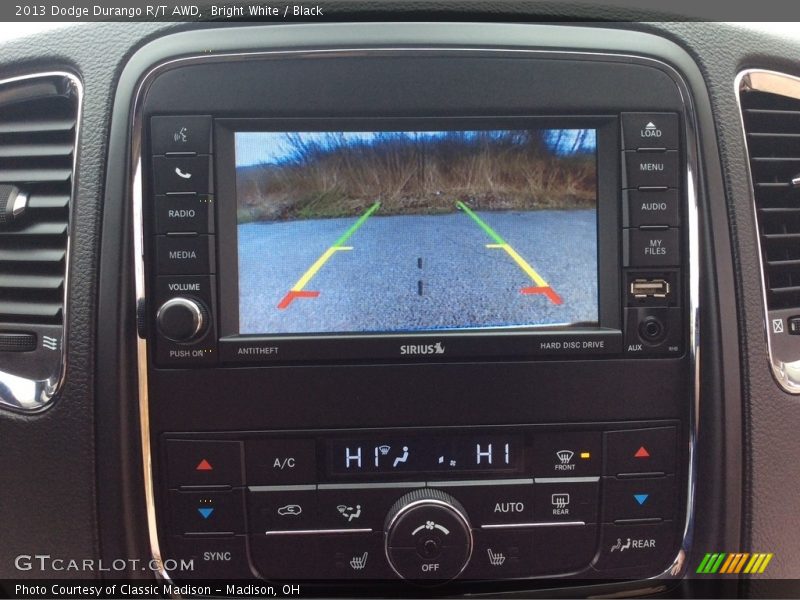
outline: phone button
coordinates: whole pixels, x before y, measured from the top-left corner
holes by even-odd
[[[155,194],[173,194],[188,193],[207,194],[211,192],[210,180],[211,161],[210,156],[202,156],[171,157],[157,156],[153,158],[154,190]]]

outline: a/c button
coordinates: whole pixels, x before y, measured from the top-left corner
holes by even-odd
[[[316,450],[314,440],[300,439],[273,439],[269,440],[250,440],[245,443],[246,469],[246,483],[251,486],[256,485],[274,485],[315,483],[317,478],[316,473]]]

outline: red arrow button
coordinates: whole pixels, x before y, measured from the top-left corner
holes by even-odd
[[[213,470],[213,467],[206,459],[202,459],[198,464],[195,469],[195,470],[200,471],[208,471]]]
[[[636,452],[633,457],[640,458],[649,458],[650,454],[644,446],[640,446],[640,447]]]

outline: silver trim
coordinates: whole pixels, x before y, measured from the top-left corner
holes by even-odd
[[[777,357],[774,346],[770,312],[767,296],[767,283],[761,243],[760,226],[750,159],[750,154],[741,99],[741,94],[747,91],[761,91],[800,100],[800,78],[774,71],[759,69],[748,69],[740,72],[735,79],[734,92],[739,111],[743,142],[747,157],[747,178],[750,189],[753,219],[758,243],[756,244],[762,295],[762,304],[764,312],[764,334],[771,371],[778,385],[785,391],[791,394],[800,394],[800,347],[797,353],[798,359],[788,362]]]
[[[29,198],[27,192],[23,190],[19,190],[12,204],[12,217],[16,217],[22,214],[26,208],[28,203]]]
[[[287,57],[313,57],[321,54],[328,55],[360,53],[374,54],[423,52],[456,53],[492,52],[521,55],[599,58],[649,65],[666,73],[673,79],[683,97],[686,141],[686,202],[689,244],[689,292],[687,352],[694,383],[689,414],[689,459],[687,473],[687,502],[682,547],[670,566],[660,574],[642,581],[683,577],[689,571],[685,558],[689,553],[687,542],[693,525],[696,476],[695,455],[700,398],[700,345],[699,243],[698,182],[694,172],[699,172],[699,152],[695,109],[685,79],[675,68],[660,59],[623,52],[609,52],[574,50],[450,46],[434,46],[421,44],[414,47],[391,46],[379,47],[344,47],[339,49],[317,50],[310,49],[198,54],[162,61],[154,66],[142,77],[135,93],[130,129],[131,137],[131,193],[133,217],[135,283],[137,306],[146,299],[143,253],[142,190],[142,100],[154,78],[163,71],[190,64],[231,60],[248,60]],[[140,422],[148,535],[153,559],[161,560],[156,513],[149,422],[147,341],[137,336],[137,363]],[[163,580],[172,581],[163,569],[157,573]]]
[[[65,248],[61,335],[59,347],[60,356],[58,360],[58,368],[45,379],[35,379],[22,377],[0,369],[0,382],[8,391],[9,396],[4,397],[0,396],[0,408],[28,414],[43,411],[51,405],[52,401],[62,388],[66,376],[67,362],[67,342],[69,330],[68,310],[69,290],[70,257],[73,217],[77,184],[77,170],[83,103],[83,84],[75,74],[65,71],[49,71],[45,72],[20,76],[0,80],[0,86],[31,79],[59,77],[68,81],[70,92],[75,95],[77,102],[72,167]],[[17,215],[17,205],[15,200],[13,214]],[[27,194],[25,198],[27,204]]]
[[[584,526],[587,524],[583,521],[564,521],[562,522],[529,522],[505,524],[493,524],[481,525],[481,529],[485,529],[489,530],[494,529],[504,529],[527,528],[559,526],[563,527],[566,526]]]
[[[535,483],[549,484],[550,483],[585,483],[598,482],[601,478],[598,476],[588,476],[584,477],[552,477],[534,478]]]
[[[404,482],[390,482],[339,484],[318,484],[317,489],[321,491],[326,490],[339,490],[362,489],[391,489],[414,488],[425,488],[426,482]]]
[[[532,478],[523,478],[519,479],[495,480],[470,480],[448,481],[427,481],[427,487],[456,487],[479,486],[521,485],[532,485],[534,481]]]
[[[359,528],[357,529],[319,529],[297,530],[267,530],[264,534],[268,536],[281,535],[313,535],[334,534],[373,533],[373,529],[369,528]]]
[[[287,491],[316,491],[317,487],[315,484],[308,484],[306,485],[276,485],[272,486],[268,485],[260,486],[248,486],[248,490],[252,492],[264,492]]]

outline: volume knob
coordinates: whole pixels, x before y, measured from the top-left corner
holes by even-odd
[[[168,300],[158,309],[156,319],[158,330],[163,336],[172,341],[184,343],[191,342],[201,338],[208,328],[209,314],[203,303],[197,300],[183,297],[176,297]]]

